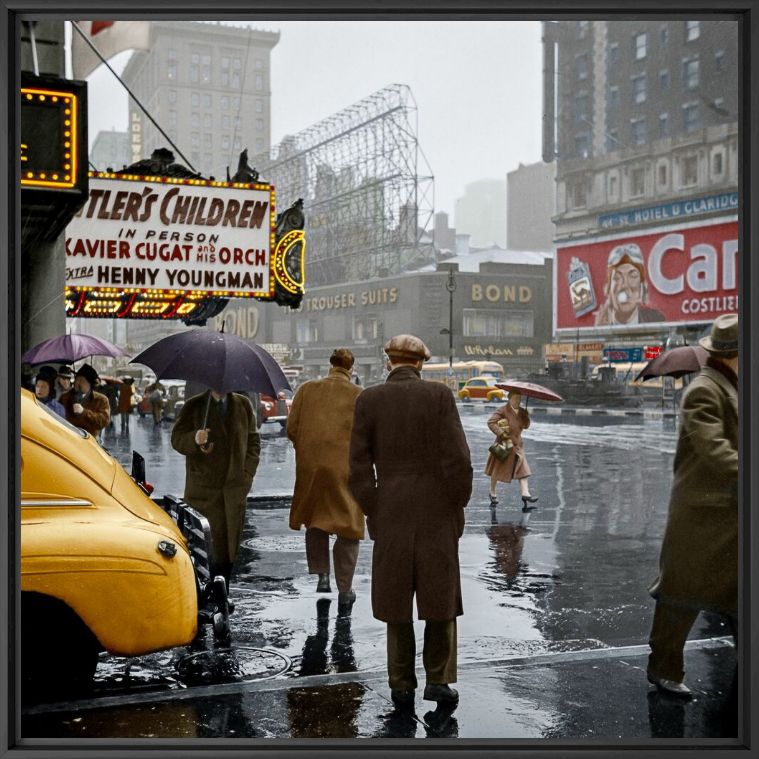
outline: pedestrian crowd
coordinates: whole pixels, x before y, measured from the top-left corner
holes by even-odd
[[[296,477],[288,524],[294,531],[305,527],[305,554],[309,574],[316,575],[316,592],[330,594],[332,573],[338,590],[338,615],[349,616],[356,598],[353,579],[365,529],[373,542],[371,600],[373,616],[386,624],[388,685],[399,709],[413,704],[416,687],[413,608],[425,623],[421,656],[426,676],[424,699],[455,704],[459,694],[449,686],[457,681],[457,619],[463,612],[458,549],[474,479],[470,452],[452,392],[442,383],[421,381],[421,368],[431,353],[419,337],[401,333],[385,343],[387,381],[364,389],[356,381],[353,353],[345,347],[333,350],[327,377],[303,383],[294,395],[286,432],[295,449]],[[657,578],[649,590],[656,602],[651,632],[647,679],[666,695],[690,699],[691,692],[684,682],[683,646],[700,611],[722,613],[737,637],[738,591],[738,317],[732,314],[718,317],[701,343],[709,355],[708,362],[684,391],[672,489]],[[186,458],[185,500],[209,519],[215,568],[229,587],[242,538],[247,500],[259,463],[261,446],[255,409],[246,395],[209,390],[186,400],[170,433],[172,447]],[[134,388],[123,382],[110,402],[93,367],[85,363],[76,372],[44,366],[36,374],[34,392],[40,402],[72,424],[96,436],[117,412],[128,426]],[[517,391],[486,421],[495,438],[483,472],[490,477],[490,505],[496,507],[498,482],[518,481],[523,512],[536,508],[528,483],[532,472],[525,453],[523,435],[531,421]],[[157,425],[161,419],[161,389],[157,381],[145,389]]]

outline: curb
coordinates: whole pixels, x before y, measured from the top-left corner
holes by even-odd
[[[679,415],[676,411],[670,410],[644,409],[633,409],[574,407],[560,406],[535,406],[529,409],[530,415],[561,416],[602,416],[625,417],[654,420],[659,419],[675,419]],[[489,404],[460,403],[461,410],[467,413],[476,413],[480,411],[491,413],[497,410],[498,406]]]

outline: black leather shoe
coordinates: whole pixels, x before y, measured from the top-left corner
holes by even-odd
[[[415,691],[407,691],[395,689],[391,689],[391,698],[394,704],[398,707],[410,707],[414,705],[415,695]]]
[[[496,496],[492,495],[489,495],[490,503],[491,506],[494,506],[498,504],[498,500]]]
[[[536,507],[532,505],[527,505],[534,503],[539,499],[536,497],[522,497],[523,505],[522,512],[526,513],[535,509]]]
[[[331,592],[330,577],[327,573],[319,574],[316,592],[323,593],[327,593]]]
[[[438,702],[457,702],[459,698],[458,692],[447,684],[428,684],[425,687],[423,698],[426,700]]]

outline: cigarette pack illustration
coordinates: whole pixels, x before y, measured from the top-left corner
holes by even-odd
[[[573,256],[567,275],[570,297],[575,316],[579,317],[594,310],[597,304],[592,282],[592,277],[588,264]]]

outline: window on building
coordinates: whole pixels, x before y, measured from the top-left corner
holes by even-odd
[[[666,164],[662,164],[658,165],[657,178],[659,186],[666,186],[667,182],[667,176],[668,172]]]
[[[485,337],[494,339],[523,338],[532,338],[534,334],[534,313],[530,310],[474,309],[463,309],[463,328],[464,336],[472,338]]]
[[[204,93],[203,96],[203,107],[207,109],[211,109],[212,107],[212,95],[209,93]]]
[[[192,132],[191,135],[191,146],[194,148],[198,148],[200,145],[200,138],[198,133],[196,132]]]
[[[256,143],[256,149],[259,151],[263,150],[265,145],[264,140],[263,138],[256,138],[255,145]]]
[[[191,162],[192,162],[194,166],[198,166],[200,162],[200,153],[197,151],[192,151],[191,154]]]
[[[659,34],[660,44],[661,48],[665,48],[669,45],[669,40],[670,32],[668,24],[663,24],[660,28]]]
[[[584,39],[588,35],[590,27],[590,21],[577,21],[576,24],[576,39]]]
[[[177,110],[171,109],[168,113],[168,122],[170,127],[176,127],[178,123],[177,116]]]
[[[698,157],[694,155],[695,156],[689,156],[681,160],[682,172],[682,186],[689,186],[696,185],[698,181]]]
[[[241,75],[242,63],[240,57],[233,57],[231,62],[230,85],[232,88],[239,89],[241,85]]]
[[[260,70],[264,69],[264,60],[260,58],[256,58],[255,61],[255,69]]]
[[[230,70],[231,62],[230,57],[226,56],[222,56],[221,61],[220,76],[221,74],[221,86],[228,87],[230,83]]]
[[[376,340],[379,333],[379,320],[375,315],[369,316],[358,316],[354,318],[353,325],[353,338],[355,342],[364,343]]]
[[[197,112],[191,112],[191,118],[190,122],[191,128],[198,129],[200,128],[200,114]]]
[[[200,54],[196,53],[192,53],[190,60],[190,82],[199,82],[200,58]]]
[[[263,101],[259,99],[258,98],[255,102],[255,109],[256,113],[263,113]]]
[[[684,130],[686,133],[690,133],[699,129],[701,125],[699,109],[698,103],[690,103],[683,106],[683,120]]]
[[[583,54],[577,55],[575,61],[576,75],[579,80],[583,80],[587,79],[588,75],[588,55],[584,53]]]
[[[608,194],[612,197],[616,197],[618,190],[618,177],[614,174],[608,176]]]
[[[621,146],[619,142],[618,135],[618,130],[615,128],[609,130],[606,135],[606,148],[607,152],[611,152],[620,149]]]
[[[586,132],[575,135],[575,155],[580,157],[587,158],[590,154],[590,135]]]
[[[634,35],[633,40],[634,56],[637,61],[645,58],[647,53],[647,33],[644,32]]]
[[[588,95],[586,91],[581,91],[574,97],[574,116],[575,122],[584,122],[587,120],[588,112]]]
[[[296,322],[296,342],[303,344],[318,342],[319,336],[318,321],[315,319],[310,319],[306,322],[305,320]]]
[[[257,118],[256,121],[256,128],[258,131],[262,131],[264,127],[264,123],[262,118]]]
[[[204,133],[203,138],[203,147],[206,149],[211,149],[212,147],[212,134],[210,133]]]
[[[230,148],[230,139],[229,135],[223,135],[222,138],[222,149],[225,150],[229,150]]]
[[[668,113],[663,113],[659,115],[658,123],[659,125],[658,138],[666,138],[670,136],[669,122]]]
[[[196,108],[200,106],[200,96],[198,92],[191,92],[191,106]]]
[[[644,168],[636,168],[631,170],[630,177],[630,193],[632,197],[639,197],[644,195],[645,191],[645,172]]]
[[[567,199],[570,210],[576,209],[585,208],[587,204],[587,185],[584,179],[578,179],[567,182]]]
[[[259,73],[255,73],[255,87],[256,91],[262,91],[264,87],[263,82],[263,75]]]
[[[167,78],[175,81],[178,77],[178,71],[177,52],[173,49],[168,50],[167,73]]]
[[[221,97],[221,109],[224,110],[228,110],[230,101],[229,102],[229,97],[225,95]]]
[[[240,97],[238,96],[233,96],[231,100],[231,106],[234,111],[239,111],[240,107]]]
[[[233,146],[233,150],[236,151],[240,151],[241,149],[241,141],[240,137],[235,137],[234,139]]]
[[[637,104],[645,103],[646,99],[646,74],[642,74],[632,78],[633,102]]]
[[[610,108],[616,109],[619,105],[620,101],[619,92],[619,86],[612,86],[609,90],[609,104]]]
[[[669,76],[669,69],[664,69],[659,71],[659,78],[660,90],[665,93],[669,88],[670,77]]]
[[[614,65],[618,62],[619,58],[619,52],[618,43],[614,42],[615,43],[610,43],[608,50],[608,60],[610,65]]]
[[[201,81],[204,83],[211,83],[211,56],[207,54],[201,55]]]
[[[213,157],[212,153],[204,153],[203,158],[204,166],[207,172],[212,171],[213,163]]]
[[[226,114],[224,114],[221,119],[222,129],[227,130],[231,129],[230,124],[230,116]]]
[[[694,41],[700,37],[700,21],[686,21],[686,41]]]
[[[646,135],[646,122],[645,118],[631,119],[631,142],[635,145],[640,145],[645,144],[647,140]]]
[[[171,89],[168,92],[168,99],[170,104],[175,104],[177,101],[177,90]]]
[[[696,89],[699,85],[699,60],[695,58],[693,59],[685,60],[683,63],[683,89],[690,90]]]
[[[212,129],[212,114],[206,112],[203,116],[203,129]]]
[[[714,55],[715,63],[715,71],[719,72],[723,71],[724,67],[725,50],[717,50]]]
[[[716,152],[712,158],[712,171],[713,175],[718,176],[722,175],[724,172],[724,156],[722,152]]]
[[[238,115],[234,115],[232,119],[233,128],[237,131],[240,127],[240,118]]]

